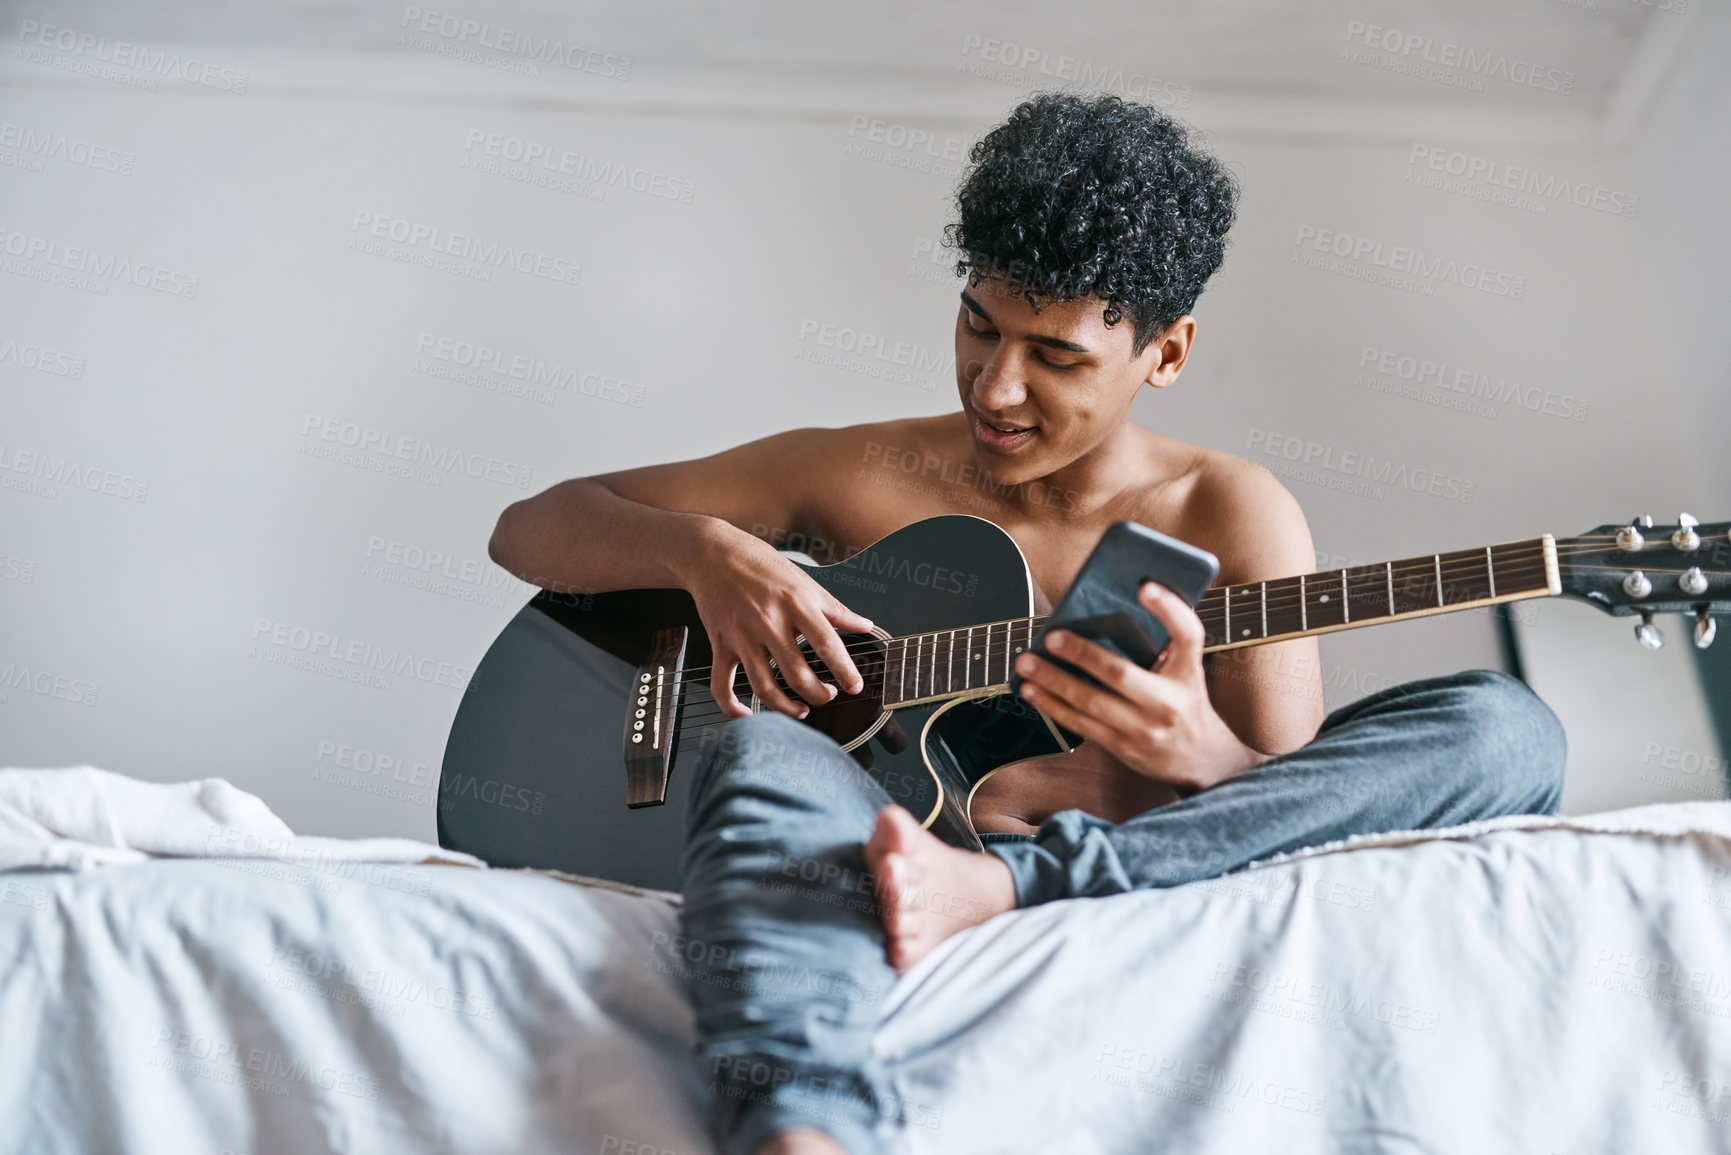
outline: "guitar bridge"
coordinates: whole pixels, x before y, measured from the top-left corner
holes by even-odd
[[[626,711],[623,745],[626,771],[626,806],[630,808],[665,804],[682,687],[683,664],[689,632],[686,626],[657,630],[652,637],[650,655],[637,669]]]

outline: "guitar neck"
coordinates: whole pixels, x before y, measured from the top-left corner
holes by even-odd
[[[1205,629],[1205,653],[1296,639],[1347,629],[1562,593],[1555,539],[1547,536],[1479,548],[1343,568],[1250,584],[1210,588],[1196,608]],[[1046,621],[1044,614],[890,639],[885,656],[885,707],[896,707],[1007,690],[1011,665]]]

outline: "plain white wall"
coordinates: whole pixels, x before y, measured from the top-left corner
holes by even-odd
[[[930,173],[849,153],[863,142],[849,111],[564,100],[496,73],[417,55],[205,48],[254,78],[245,95],[168,82],[154,93],[12,56],[0,62],[0,123],[129,155],[128,174],[0,147],[0,230],[198,277],[196,297],[110,281],[103,293],[40,279],[54,270],[41,255],[7,256],[0,285],[0,674],[0,765],[94,764],[157,781],[219,775],[261,795],[300,831],[432,837],[437,769],[462,680],[529,592],[486,560],[486,539],[502,506],[563,478],[702,454],[779,429],[953,411],[954,282],[924,255],[949,217],[953,167]],[[1191,112],[1243,181],[1242,212],[1225,268],[1200,302],[1201,342],[1180,384],[1137,403],[1139,422],[1279,466],[1262,448],[1288,437],[1438,475],[1471,501],[1395,487],[1371,496],[1329,487],[1327,471],[1287,479],[1309,516],[1322,565],[1369,561],[1587,528],[1641,511],[1724,517],[1731,415],[1717,390],[1725,359],[1722,192],[1731,167],[1723,136],[1727,21],[1718,7],[1701,13],[1631,129],[1612,144],[1466,136],[1364,116],[1377,130],[1311,137]],[[1491,618],[1471,613],[1326,638],[1323,649],[1331,705],[1407,678],[1501,662]],[[1544,214],[1415,185],[1414,144],[1476,153],[1640,197],[1634,218],[1552,202]],[[1492,417],[1380,392],[1362,362],[1371,347],[1586,400],[1585,421],[1498,405]],[[1426,295],[1305,266],[1314,229],[1408,247],[1523,279],[1519,301],[1440,282]],[[658,173],[690,202],[613,187],[599,199],[470,168],[472,133],[499,133]],[[549,269],[581,263],[576,285],[498,267],[485,280],[358,250],[363,213],[522,248]],[[536,400],[437,376],[427,339],[483,345],[567,369],[575,386]],[[811,363],[810,321],[915,345],[931,367],[913,387]],[[326,420],[428,445],[494,476],[393,476],[375,451],[343,464],[308,423]],[[417,670],[370,685],[280,662],[297,651],[269,642],[279,628],[414,656]],[[1701,795],[1692,785],[1647,780],[1628,754],[1596,761],[1576,744],[1569,806]],[[1526,603],[1524,628],[1604,631],[1632,680],[1655,678],[1621,623],[1553,603]],[[985,83],[979,116],[905,114],[896,122],[966,144],[1015,104],[1017,89]],[[1718,756],[1694,702],[1659,693],[1641,727]],[[1564,664],[1543,690],[1571,708],[1612,687],[1603,672]],[[98,491],[32,480],[20,454],[73,465]],[[65,354],[77,377],[25,367],[25,346]],[[99,492],[109,473],[148,481],[142,501]],[[366,771],[338,766],[337,747],[365,752]]]

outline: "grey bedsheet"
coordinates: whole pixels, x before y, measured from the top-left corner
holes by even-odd
[[[885,1131],[890,1147],[920,1152],[1536,1152],[1731,1151],[1731,803],[1700,803],[1631,812],[1622,832],[1493,829],[1466,836],[1305,856],[1211,883],[1021,910],[954,939],[889,993],[877,1045],[892,1060],[908,1123]],[[703,1155],[702,1079],[688,1057],[691,1021],[676,979],[675,910],[667,901],[517,872],[348,864],[323,871],[257,862],[170,860],[77,873],[0,873],[0,1152],[533,1152]]]

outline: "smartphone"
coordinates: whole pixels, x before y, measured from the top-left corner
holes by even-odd
[[[1145,579],[1165,585],[1194,607],[1218,575],[1218,560],[1213,554],[1126,519],[1110,525],[1030,644],[1034,653],[1093,685],[1100,685],[1091,675],[1045,651],[1044,638],[1050,630],[1062,628],[1094,641],[1143,668],[1151,667],[1170,639],[1165,627],[1139,601],[1138,590]],[[1012,666],[1009,684],[1012,695],[1018,693],[1021,679]],[[1071,745],[1083,739],[1063,731]]]

